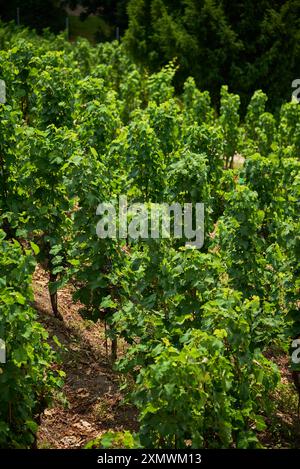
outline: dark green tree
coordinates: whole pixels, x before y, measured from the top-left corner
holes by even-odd
[[[21,0],[0,0],[0,18],[5,21],[10,21],[14,20],[17,21],[17,10],[19,7],[19,14],[20,24],[33,28],[40,32],[45,28],[49,28],[54,32],[59,32],[65,28],[65,20],[66,14],[62,7],[60,0],[28,0],[25,2]]]
[[[291,83],[299,74],[300,44],[300,0],[261,0],[247,0],[240,2],[209,0],[130,0],[128,6],[129,26],[125,36],[125,44],[133,57],[149,67],[153,71],[176,57],[180,67],[177,77],[179,85],[190,75],[195,77],[198,86],[211,92],[214,104],[218,103],[220,86],[228,83],[230,91],[240,94],[243,110],[249,98],[256,89],[261,89],[269,95],[268,105],[273,109],[291,97]]]

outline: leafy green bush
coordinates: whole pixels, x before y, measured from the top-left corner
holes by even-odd
[[[133,394],[133,401],[139,407],[141,425],[140,434],[141,442],[145,447],[164,448],[184,448],[190,445],[194,448],[201,448],[207,446],[213,448],[235,446],[239,448],[260,447],[254,430],[263,430],[266,426],[261,414],[268,406],[269,393],[274,389],[278,380],[278,375],[273,365],[269,362],[257,351],[252,353],[240,347],[240,357],[232,354],[226,340],[227,334],[226,330],[216,329],[212,335],[199,331],[189,331],[180,339],[182,349],[175,348],[165,337],[152,351],[150,357],[153,363],[141,369],[137,382],[137,387]]]
[[[34,444],[39,416],[49,403],[53,392],[61,386],[63,373],[55,369],[54,364],[55,356],[47,341],[48,334],[37,321],[36,315],[30,304],[33,298],[30,284],[35,262],[30,250],[24,252],[16,241],[12,242],[6,241],[4,232],[0,230],[0,307],[1,311],[0,322],[0,336],[6,345],[6,363],[0,364],[0,383],[1,391],[0,414],[0,447],[6,448],[10,447],[27,448]]]
[[[98,448],[107,449],[135,449],[142,448],[137,434],[133,434],[129,431],[117,432],[110,431],[105,433],[99,437],[95,439],[90,441],[86,444],[85,449],[100,449]]]

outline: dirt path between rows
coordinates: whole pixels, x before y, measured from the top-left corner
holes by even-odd
[[[39,266],[36,270],[33,281],[33,286],[35,298],[35,307],[38,312],[38,318],[49,333],[50,341],[54,334],[62,345],[61,356],[62,368],[66,374],[63,392],[64,396],[57,399],[51,408],[45,410],[38,434],[38,448],[81,448],[89,441],[109,430],[120,431],[125,429],[133,431],[137,430],[136,410],[123,402],[123,397],[119,390],[120,377],[113,369],[109,358],[106,354],[105,337],[103,326],[82,319],[79,313],[80,305],[72,303],[72,290],[69,286],[61,290],[58,295],[59,301],[59,308],[64,318],[64,323],[53,317],[47,290],[47,273]]]

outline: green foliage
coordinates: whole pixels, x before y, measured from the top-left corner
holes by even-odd
[[[183,1],[165,0],[130,0],[128,6],[129,25],[125,35],[124,42],[131,55],[139,62],[155,71],[176,57],[180,68],[177,83],[182,84],[189,75],[193,76],[201,90],[209,90],[214,103],[218,103],[221,86],[226,82],[232,91],[240,95],[244,110],[249,101],[249,96],[256,89],[262,88],[268,94],[271,108],[278,107],[291,96],[291,83],[297,77],[299,57],[299,4],[298,0],[276,1],[265,1],[249,0],[241,2],[202,0],[187,0]]]
[[[204,448],[208,441],[211,448],[228,447],[235,443],[238,448],[260,447],[254,431],[248,430],[250,422],[253,429],[262,430],[266,427],[264,420],[259,414],[270,390],[274,387],[278,378],[276,371],[258,352],[250,354],[245,346],[246,355],[236,363],[231,360],[230,349],[226,343],[227,330],[216,329],[212,335],[199,331],[189,331],[181,337],[182,349],[172,346],[168,340],[162,337],[162,342],[155,347],[149,357],[154,363],[142,368],[137,381],[137,388],[134,394],[134,401],[140,410],[141,427],[140,434],[142,444],[146,447],[186,448],[186,440],[190,440],[192,448]]]
[[[239,128],[239,112],[240,100],[239,96],[228,93],[228,86],[223,86],[221,90],[220,124],[221,124],[223,138],[225,143],[224,151],[225,155],[225,164],[226,168],[233,166],[233,159],[235,154],[238,150],[239,134],[240,129]]]
[[[30,305],[33,298],[30,284],[35,262],[29,248],[23,254],[21,247],[16,241],[12,242],[5,240],[5,235],[1,229],[0,234],[0,271],[0,307],[1,311],[0,324],[0,336],[6,345],[6,363],[1,364],[0,371],[1,400],[0,409],[0,443],[1,447],[27,448],[33,445],[38,426],[37,421],[39,416],[49,403],[54,390],[59,388],[62,383],[63,372],[55,371],[53,367],[55,356],[47,341],[48,334],[36,320],[36,315]],[[38,248],[33,245],[34,250]]]
[[[128,430],[123,432],[108,432],[104,433],[101,437],[92,440],[86,444],[85,449],[100,449],[98,448],[107,449],[136,449],[141,448],[138,435],[130,433]]]
[[[49,289],[54,313],[58,316],[57,291],[68,280],[74,285],[74,300],[81,302],[83,316],[95,321],[104,320],[109,339],[123,338],[129,347],[117,364],[118,372],[130,375],[129,397],[139,410],[140,430],[139,435],[109,433],[90,443],[88,447],[129,447],[182,448],[190,446],[255,448],[261,446],[259,432],[264,430],[271,409],[270,397],[276,388],[279,373],[265,355],[271,345],[282,344],[299,335],[299,194],[299,105],[285,102],[277,116],[266,112],[266,95],[258,90],[251,99],[244,121],[241,115],[240,98],[234,87],[222,86],[220,114],[213,109],[209,92],[197,89],[195,78],[187,78],[181,95],[175,93],[176,78],[181,78],[176,63],[167,61],[163,68],[151,74],[151,68],[137,67],[127,55],[125,47],[116,42],[91,46],[83,40],[70,44],[61,36],[37,35],[12,26],[0,27],[0,78],[6,79],[8,103],[0,105],[0,219],[7,241],[2,237],[0,300],[4,302],[2,318],[12,360],[0,369],[7,370],[14,364],[13,379],[3,372],[0,376],[11,380],[1,411],[0,441],[6,446],[31,446],[34,437],[26,428],[35,429],[33,422],[44,400],[59,383],[56,374],[51,372],[52,352],[45,344],[46,337],[29,306],[33,255],[48,270],[50,277]],[[166,56],[180,47],[179,63],[194,53],[197,43],[190,44],[184,25],[189,24],[196,36],[198,26],[205,42],[210,42],[214,54],[201,52],[203,71],[208,62],[213,66],[209,73],[213,89],[219,88],[218,66],[226,67],[227,53],[237,55],[243,44],[225,16],[241,7],[211,2],[185,2],[180,23],[175,29],[169,2],[129,2],[131,28],[139,28],[139,52],[155,64],[156,58],[148,49],[149,40],[158,41],[163,33]],[[127,202],[205,203],[205,241],[201,250],[184,246],[185,239],[98,239],[96,232],[98,203],[114,201],[117,213],[119,195],[127,195]],[[26,251],[31,242],[33,253],[22,253],[17,238]],[[180,1],[172,3],[175,12],[182,5]],[[155,32],[150,39],[152,21],[156,21]],[[253,68],[247,87],[256,73]],[[14,356],[16,345],[22,351]]]

